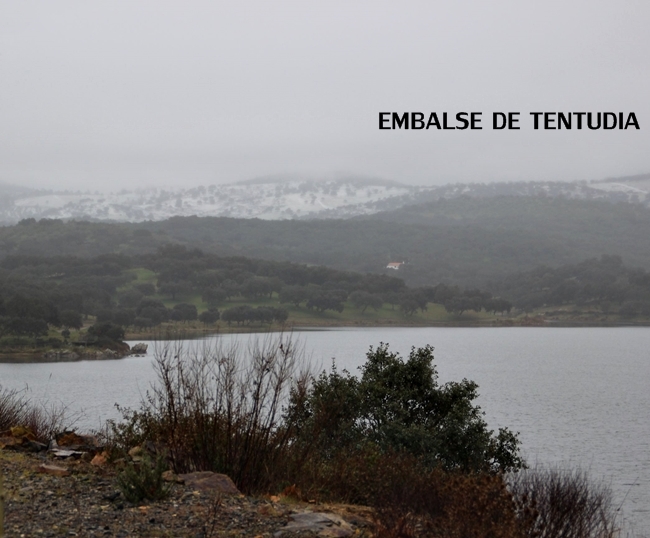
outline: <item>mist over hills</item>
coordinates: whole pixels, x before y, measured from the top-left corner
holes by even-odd
[[[577,263],[606,254],[621,256],[626,266],[650,269],[650,211],[642,204],[573,199],[543,195],[475,197],[465,195],[408,206],[395,210],[348,219],[304,220],[271,220],[218,217],[175,217],[166,220],[135,223],[70,222],[53,219],[26,219],[18,225],[0,228],[0,257],[20,255],[73,256],[86,257],[115,252],[137,255],[151,252],[168,243],[179,244],[224,256],[238,256],[328,266],[332,268],[398,276],[412,286],[434,285],[440,282],[485,288],[508,275],[545,265],[551,267]],[[407,262],[396,271],[385,267],[389,262]]]
[[[585,200],[604,200],[612,202],[626,202],[650,205],[650,174],[586,182],[530,182],[453,184],[436,187],[414,186],[376,178],[345,177],[319,180],[290,177],[266,177],[233,184],[168,189],[158,188],[127,190],[112,193],[35,190],[0,182],[0,224],[14,224],[25,218],[75,219],[80,220],[122,222],[160,221],[177,216],[256,218],[268,220],[339,219],[394,210],[414,204],[467,196],[477,198],[486,198],[502,196],[543,196]]]

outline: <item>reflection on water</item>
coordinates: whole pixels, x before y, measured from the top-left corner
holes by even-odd
[[[339,368],[346,368],[354,374],[363,362],[369,346],[388,341],[393,349],[407,356],[411,346],[434,345],[440,382],[469,378],[479,383],[479,403],[486,413],[486,419],[492,427],[506,426],[519,433],[528,462],[587,467],[592,477],[610,482],[619,502],[623,502],[626,517],[636,522],[637,529],[650,537],[650,391],[649,328],[373,328],[300,332],[296,335],[313,361],[327,368],[335,356]],[[84,411],[79,427],[96,429],[105,418],[119,418],[114,403],[135,408],[154,379],[151,355],[110,361],[85,361],[70,363],[24,364],[0,364],[0,385],[13,388],[29,387],[29,393],[35,400],[67,404],[73,412]],[[250,339],[250,335],[222,335],[224,342]],[[150,354],[156,344],[150,342]]]

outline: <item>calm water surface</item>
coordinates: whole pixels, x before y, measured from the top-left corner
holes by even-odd
[[[315,364],[328,368],[334,357],[338,366],[356,374],[370,345],[388,342],[392,349],[406,356],[412,346],[434,345],[440,382],[469,378],[479,384],[479,402],[491,427],[507,427],[519,433],[527,462],[587,468],[592,476],[611,484],[626,519],[634,524],[639,535],[650,536],[650,328],[366,328],[299,332],[295,335],[304,345],[306,353]],[[154,379],[150,344],[150,356],[110,361],[34,364],[0,364],[0,382],[4,387],[27,388],[33,400],[67,405],[71,412],[80,414],[79,429],[97,428],[104,419],[120,417],[113,404],[135,407]],[[223,340],[250,339],[248,335],[223,335]]]

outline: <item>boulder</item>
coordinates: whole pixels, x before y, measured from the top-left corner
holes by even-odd
[[[178,475],[178,478],[187,486],[195,490],[206,492],[222,493],[232,495],[239,495],[241,494],[232,480],[226,475],[207,471],[205,472],[196,472]]]
[[[286,534],[290,534],[308,532],[320,537],[342,538],[352,536],[356,533],[351,525],[338,515],[330,513],[318,512],[299,512],[291,515],[291,521],[284,527],[275,533],[273,537],[280,538]]]
[[[66,467],[54,465],[42,464],[38,468],[38,472],[39,472],[62,477],[70,475],[70,472]]]
[[[55,458],[62,459],[66,459],[70,458],[75,459],[81,458],[84,452],[75,450],[55,449],[50,449],[49,453],[53,455]]]
[[[135,446],[128,451],[128,455],[132,458],[141,458],[144,452],[142,447],[140,446]]]
[[[59,447],[63,447],[80,446],[86,444],[86,437],[79,435],[73,431],[65,431],[54,436]]]
[[[105,453],[97,454],[95,455],[90,462],[91,465],[99,467],[103,467],[107,463],[108,459],[106,453],[104,452]]]
[[[171,470],[167,470],[162,473],[162,479],[166,482],[179,483],[183,484],[183,480]]]
[[[145,354],[147,353],[148,345],[144,343],[136,343],[130,350],[130,354],[134,355],[137,354]]]

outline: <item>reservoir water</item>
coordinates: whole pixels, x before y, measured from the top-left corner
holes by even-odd
[[[304,345],[306,355],[321,368],[329,368],[334,357],[339,369],[345,368],[355,374],[369,347],[385,342],[406,357],[411,347],[433,344],[440,383],[468,378],[479,383],[479,403],[491,428],[507,427],[520,433],[524,454],[529,464],[585,468],[594,479],[604,481],[611,486],[626,521],[633,525],[637,536],[650,536],[650,328],[371,328],[355,329],[312,330],[294,333],[294,337]],[[70,413],[78,415],[77,427],[82,430],[99,427],[103,420],[120,417],[113,404],[134,408],[155,379],[152,354],[154,343],[150,343],[150,355],[111,361],[86,361],[66,363],[0,363],[0,384],[5,388],[26,389],[33,401],[67,405]],[[224,335],[215,338],[248,340],[252,335]]]

